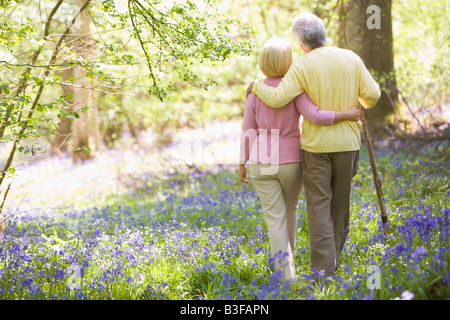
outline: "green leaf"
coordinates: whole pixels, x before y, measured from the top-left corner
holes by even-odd
[[[2,89],[5,94],[9,94],[10,92],[8,88],[10,87],[6,84],[5,83],[2,87]]]

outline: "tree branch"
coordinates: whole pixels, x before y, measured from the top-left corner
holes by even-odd
[[[54,7],[50,13],[45,24],[44,31],[45,29],[43,39],[46,40],[49,30],[50,25],[54,15],[64,0],[59,0]],[[28,66],[22,79],[22,83],[14,93],[13,96],[18,97],[22,91],[26,88],[28,80],[27,74],[31,71],[31,67]],[[4,128],[9,118],[9,116],[6,112],[2,120],[2,125],[0,125],[0,139],[2,139],[4,132]],[[42,51],[42,47],[35,51],[30,61],[29,65],[33,65]]]
[[[1,173],[0,182],[0,187],[2,183],[11,164],[17,147],[17,143],[22,137],[28,127],[29,121],[35,110],[39,100],[40,100],[44,86],[44,84],[41,84],[26,118],[24,122],[22,123],[21,128],[14,141],[14,143],[4,167]],[[49,60],[48,65],[50,65],[54,63],[57,57],[57,55],[65,38],[68,34],[71,28],[72,27],[68,26],[56,45],[51,57]],[[87,0],[84,4],[75,15],[72,20],[71,25],[73,25],[78,17],[81,13],[89,4],[91,0]],[[47,77],[51,69],[47,68],[44,73],[44,78]],[[23,113],[23,108],[20,112],[17,122],[21,120]],[[1,128],[2,136],[5,128]],[[52,20],[47,20],[48,24]],[[35,56],[37,57],[35,52]],[[62,2],[62,0],[59,1]]]
[[[153,82],[154,87],[157,87],[157,81],[152,68],[150,58],[148,53],[142,40],[140,36],[133,17],[133,14],[131,14],[131,8],[133,1],[129,0],[128,3],[129,8],[130,12],[130,19],[131,21],[137,37],[139,41],[141,47],[144,53],[146,58],[147,66],[150,72],[150,76]],[[158,98],[162,103],[163,101],[162,97],[158,94]]]

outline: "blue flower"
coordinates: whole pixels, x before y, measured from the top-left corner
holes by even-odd
[[[306,295],[306,300],[316,300],[313,294],[309,293]]]
[[[24,287],[26,287],[31,286],[29,285],[33,283],[33,278],[28,278],[24,280],[21,283],[21,285]]]
[[[407,248],[402,244],[404,243],[399,243],[394,246],[393,250],[396,254],[396,256],[400,256],[407,251]]]
[[[443,281],[444,281],[445,284],[449,286],[450,286],[450,271],[448,271],[446,276]]]
[[[342,284],[342,285],[345,291],[346,290],[347,291],[349,287],[349,282],[348,281],[344,281]]]
[[[396,275],[398,274],[399,270],[394,267],[391,267],[390,270],[392,272]]]
[[[410,257],[416,261],[418,261],[421,256],[426,255],[426,250],[423,246],[421,247],[417,247],[415,251],[411,253]]]

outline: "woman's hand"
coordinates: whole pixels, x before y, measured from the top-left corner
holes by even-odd
[[[239,173],[240,180],[247,184],[250,182],[247,179],[247,168],[245,164],[240,164],[239,166],[239,170],[238,175]]]

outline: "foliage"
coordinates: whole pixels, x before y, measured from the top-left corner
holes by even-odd
[[[0,248],[0,296],[4,299],[274,299],[448,299],[450,279],[448,262],[450,257],[448,190],[448,146],[430,146],[415,154],[410,146],[400,155],[397,151],[403,147],[399,145],[392,148],[380,145],[378,156],[391,226],[391,238],[383,236],[367,152],[362,150],[360,166],[353,185],[350,233],[343,253],[341,269],[336,275],[321,282],[312,283],[309,268],[309,250],[305,200],[302,194],[299,203],[299,216],[295,262],[300,281],[294,284],[285,283],[273,272],[266,228],[258,197],[251,184],[248,188],[238,180],[235,171],[223,170],[192,170],[188,173],[169,174],[156,185],[153,180],[142,179],[143,184],[131,183],[128,196],[107,198],[101,206],[55,210],[40,210],[14,216],[8,226],[5,240]],[[379,267],[379,288],[369,288],[374,271],[370,266]]]
[[[80,9],[75,2],[54,1],[44,2],[31,0],[18,2],[2,2],[2,12],[0,26],[1,64],[0,95],[0,142],[11,142],[11,151],[1,173],[0,186],[9,169],[13,170],[13,159],[16,151],[35,154],[42,145],[29,143],[42,135],[54,134],[61,119],[79,118],[79,113],[88,111],[87,103],[74,109],[67,104],[74,96],[62,92],[60,85],[91,88],[107,94],[118,94],[124,87],[139,83],[144,89],[144,99],[154,96],[162,101],[178,90],[182,83],[193,83],[206,88],[215,83],[211,79],[199,76],[193,66],[199,64],[222,62],[237,54],[246,55],[250,52],[251,42],[232,38],[232,32],[251,31],[235,19],[223,16],[214,7],[216,1],[207,1],[200,7],[190,1],[179,1],[168,4],[161,1],[128,1],[128,6],[123,8],[123,1],[85,1]],[[89,12],[96,30],[89,36],[74,37],[83,22],[79,20],[80,12]],[[66,80],[62,80],[62,71],[76,67],[85,69],[85,76],[78,78],[72,76]],[[84,53],[86,43],[93,46],[93,52],[98,52],[97,56],[91,59]],[[141,68],[145,63],[147,70]]]
[[[397,86],[407,100],[411,105],[411,111],[415,113],[423,123],[424,126],[428,126],[432,123],[444,120],[443,114],[449,103],[449,85],[448,81],[450,69],[449,59],[450,23],[443,13],[449,11],[449,1],[436,1],[430,2],[410,0],[393,1],[392,15],[393,13],[394,58]],[[411,118],[410,112],[403,103],[397,115],[402,118]]]

